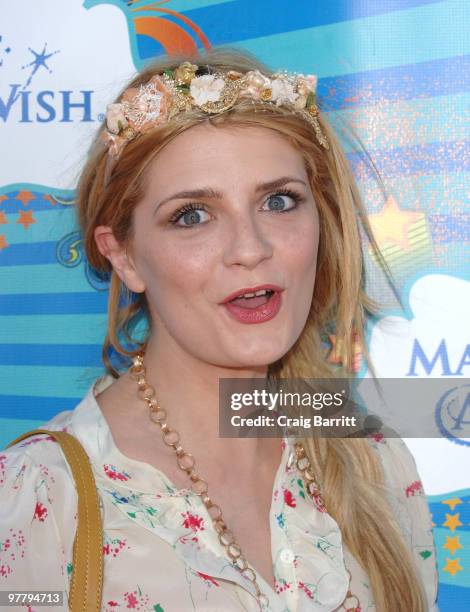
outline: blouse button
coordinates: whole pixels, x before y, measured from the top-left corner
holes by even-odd
[[[280,560],[285,563],[290,564],[295,560],[295,555],[291,549],[286,548],[281,550],[280,555]]]

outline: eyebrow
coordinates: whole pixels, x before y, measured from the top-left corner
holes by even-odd
[[[209,187],[205,187],[197,189],[181,191],[165,198],[158,204],[154,210],[154,214],[165,204],[175,199],[198,198],[214,199],[223,197],[222,193]],[[288,183],[295,182],[308,186],[306,182],[298,178],[286,176],[278,179],[260,184],[256,187],[255,192],[256,193],[264,192],[280,188]]]

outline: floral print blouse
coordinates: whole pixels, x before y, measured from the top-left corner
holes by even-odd
[[[255,611],[259,609],[252,584],[231,565],[201,499],[188,489],[177,489],[163,473],[151,465],[124,456],[115,445],[108,425],[95,398],[96,394],[114,381],[108,374],[96,380],[76,409],[60,412],[41,427],[70,432],[80,440],[91,460],[99,494],[104,533],[104,574],[102,611],[131,610],[159,612],[207,611],[216,612]],[[76,525],[77,496],[72,475],[59,446],[52,437],[41,434],[0,452],[0,590],[61,590],[68,595],[71,576],[73,543]],[[351,591],[359,597],[361,612],[376,610],[368,578],[342,542],[341,532],[335,520],[307,496],[295,464],[293,441],[284,439],[282,458],[275,478],[269,519],[270,523],[275,590],[258,574],[259,587],[268,595],[272,612],[340,611],[348,589],[348,569],[352,575]],[[438,580],[431,517],[413,457],[402,439],[369,439],[382,462],[393,509],[424,583],[429,610],[435,612]],[[22,611],[68,610],[65,603],[61,606],[21,606]]]

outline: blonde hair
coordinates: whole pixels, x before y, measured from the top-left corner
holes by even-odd
[[[88,261],[97,270],[111,274],[108,308],[108,330],[103,346],[103,360],[108,372],[117,378],[119,374],[111,365],[108,354],[111,348],[129,358],[146,347],[149,335],[133,349],[124,348],[119,335],[132,342],[132,328],[139,315],[149,316],[145,294],[132,295],[122,283],[107,259],[100,254],[94,239],[94,229],[98,224],[110,225],[118,241],[131,245],[133,210],[143,196],[145,170],[164,145],[183,131],[203,121],[225,126],[263,126],[281,134],[302,153],[319,213],[320,237],[314,295],[306,324],[299,338],[287,354],[269,367],[268,375],[275,378],[331,378],[339,375],[327,362],[322,344],[323,333],[333,325],[337,345],[341,350],[344,372],[351,372],[353,368],[355,338],[360,344],[368,364],[373,371],[364,338],[365,314],[378,312],[378,305],[365,294],[363,265],[359,224],[363,227],[378,260],[389,274],[369,226],[366,213],[349,165],[338,139],[325,117],[320,116],[321,126],[331,147],[327,152],[317,142],[311,125],[283,108],[240,101],[230,110],[211,117],[198,110],[185,113],[171,122],[128,143],[108,177],[107,152],[97,136],[79,183],[77,213]],[[379,612],[423,612],[427,609],[424,589],[412,558],[388,503],[380,461],[368,438],[306,438],[303,443],[323,492],[327,510],[340,526],[343,541],[369,577],[376,607]],[[273,72],[248,53],[220,47],[198,56],[163,58],[153,63],[135,77],[126,87],[135,87],[147,82],[151,77],[186,60],[224,70],[260,70],[266,74]]]

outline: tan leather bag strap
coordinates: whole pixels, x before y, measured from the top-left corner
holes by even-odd
[[[51,431],[44,429],[35,429],[21,435],[10,443],[7,448],[31,436],[39,434],[46,434],[51,436],[59,443],[72,472],[76,485],[78,500],[77,527],[73,547],[73,568],[69,598],[69,609],[73,612],[85,612],[100,611],[101,607],[103,572],[103,533],[98,494],[89,458],[80,442],[71,434],[61,431]]]

